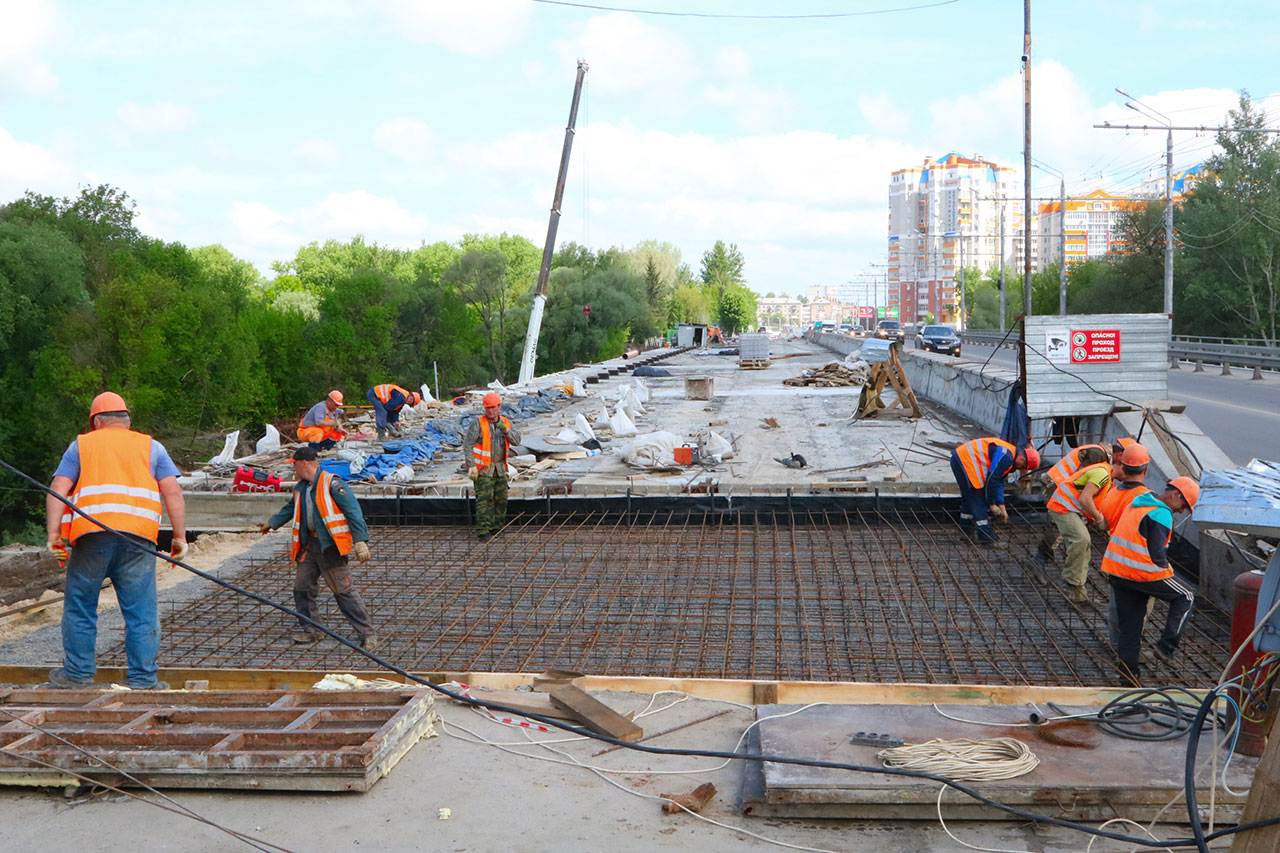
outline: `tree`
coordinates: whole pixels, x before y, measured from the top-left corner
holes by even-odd
[[[539,348],[539,368],[551,372],[568,368],[579,362],[608,359],[621,355],[630,340],[647,337],[652,330],[644,280],[623,264],[593,271],[586,275],[574,268],[560,268],[553,274]]]
[[[281,276],[294,276],[307,289],[317,293],[324,293],[355,272],[373,270],[405,282],[412,281],[416,276],[413,264],[407,252],[366,242],[362,236],[357,235],[349,241],[328,240],[323,243],[313,242],[301,247],[291,261],[273,263],[272,268]]]
[[[704,285],[723,286],[729,284],[742,284],[745,262],[742,254],[736,244],[727,245],[721,240],[717,240],[711,249],[706,251],[702,256],[700,277]]]
[[[716,305],[716,314],[718,323],[726,334],[733,335],[741,331],[749,329],[757,314],[757,306],[755,294],[745,287],[735,285],[723,286],[720,291]]]
[[[711,306],[705,289],[693,284],[683,284],[674,289],[668,301],[667,318],[667,326],[683,323],[707,323],[711,316]]]
[[[653,325],[661,325],[665,319],[668,289],[667,285],[663,280],[653,257],[648,260],[644,273],[646,303]]]
[[[467,250],[444,274],[442,279],[446,285],[455,289],[465,303],[471,307],[482,324],[489,364],[494,376],[501,382],[507,373],[508,317],[511,302],[507,278],[508,265],[506,256],[495,248]]]

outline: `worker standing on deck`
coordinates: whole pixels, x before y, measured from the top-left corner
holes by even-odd
[[[497,532],[505,522],[508,491],[507,464],[510,448],[521,443],[520,434],[506,417],[501,414],[501,396],[494,392],[488,392],[483,399],[484,412],[467,430],[462,446],[471,448],[471,465],[468,474],[475,483],[476,493],[476,534],[482,541]]]
[[[71,688],[91,685],[96,673],[97,608],[103,580],[111,578],[126,628],[127,685],[134,689],[167,689],[168,685],[158,681],[156,662],[160,635],[157,602],[155,549],[160,528],[162,503],[172,526],[171,556],[180,560],[187,552],[184,499],[177,478],[180,473],[163,446],[144,433],[131,431],[131,419],[124,399],[112,392],[104,392],[92,400],[89,419],[90,431],[77,437],[66,450],[52,480],[51,489],[105,526],[123,534],[119,537],[69,509],[52,494],[46,498],[48,547],[55,552],[71,546],[66,566],[65,597],[61,628],[65,663],[48,674],[51,687]]]
[[[961,492],[961,524],[974,524],[978,541],[987,544],[995,542],[997,537],[989,522],[988,511],[1007,522],[1008,518],[1004,495],[1005,480],[1013,470],[1035,471],[1040,465],[1039,452],[1030,446],[1018,451],[1013,444],[996,437],[983,437],[963,443],[953,450],[950,460],[952,471]]]
[[[335,389],[330,391],[326,398],[310,408],[300,421],[297,431],[299,441],[309,443],[315,450],[327,450],[343,439],[346,434],[340,427],[340,420],[343,413],[341,407],[344,397],[341,391]]]
[[[1136,498],[1151,491],[1145,484],[1150,458],[1148,451],[1140,444],[1135,442],[1124,448],[1118,465],[1113,464],[1114,487],[1096,501],[1098,509],[1102,512],[1108,532],[1114,531],[1123,513]]]
[[[417,392],[409,391],[395,384],[385,383],[373,387],[367,393],[367,398],[373,406],[378,439],[384,439],[389,431],[394,436],[400,436],[400,429],[398,423],[400,412],[405,406],[414,407],[421,401],[421,397]]]
[[[330,473],[319,469],[317,451],[309,446],[295,450],[292,460],[297,481],[291,499],[258,529],[264,534],[292,520],[290,555],[296,569],[293,592],[296,609],[312,619],[316,619],[316,597],[321,577],[334,594],[338,607],[357,633],[360,645],[372,651],[379,641],[371,626],[362,597],[355,587],[347,556],[353,553],[360,564],[369,562],[368,530],[358,501],[344,482]],[[311,643],[323,636],[299,619],[300,629],[293,637],[295,643]]]
[[[1112,469],[1107,451],[1103,446],[1093,445],[1081,449],[1078,458],[1079,466],[1057,484],[1047,504],[1048,515],[1054,527],[1039,543],[1039,554],[1047,560],[1053,559],[1055,540],[1060,536],[1066,545],[1067,555],[1062,574],[1070,589],[1068,596],[1073,603],[1084,603],[1088,601],[1086,587],[1092,542],[1087,524],[1104,527],[1105,519],[1096,502],[1112,488]]]
[[[1199,487],[1195,480],[1185,476],[1172,479],[1159,497],[1149,491],[1137,495],[1124,511],[1110,539],[1100,569],[1108,578],[1111,588],[1109,622],[1114,643],[1121,662],[1121,672],[1137,683],[1141,675],[1140,658],[1141,636],[1149,599],[1156,598],[1168,603],[1165,628],[1154,649],[1159,658],[1168,659],[1176,649],[1194,602],[1194,587],[1188,580],[1177,577],[1168,560],[1167,547],[1172,537],[1174,513],[1192,511],[1199,495]]]

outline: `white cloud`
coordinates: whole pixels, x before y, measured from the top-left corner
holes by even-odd
[[[313,138],[301,141],[294,148],[292,153],[293,157],[306,166],[318,169],[329,169],[336,165],[340,158],[339,150],[335,144],[327,140]]]
[[[617,94],[650,91],[669,97],[673,89],[686,87],[698,74],[692,51],[678,38],[630,13],[615,12],[589,18],[571,41],[559,43],[559,53],[565,65],[570,66],[579,58],[586,59],[590,65],[589,84],[604,93]]]
[[[40,193],[50,194],[67,191],[74,185],[74,169],[42,146],[20,141],[7,130],[0,126],[0,203],[14,198],[29,190]]]
[[[526,0],[469,0],[463,3],[441,2],[437,0],[376,0],[372,7],[381,14],[398,34],[415,41],[435,45],[454,52],[477,56],[492,56],[508,48],[522,38],[527,29],[533,6]]]
[[[54,34],[56,15],[51,0],[0,0],[0,96],[13,92],[31,95],[45,95],[57,89],[57,79],[47,64],[39,56]]]
[[[126,134],[143,136],[176,133],[184,131],[194,127],[198,120],[197,113],[189,107],[167,102],[159,102],[145,105],[130,101],[122,105],[117,111],[117,119]]]
[[[412,214],[397,201],[362,190],[348,192],[330,193],[314,209],[319,227],[326,233],[349,236],[357,234],[401,240],[420,236],[426,229],[426,220]]]
[[[750,55],[740,47],[726,47],[718,50],[712,62],[717,79],[703,90],[702,97],[709,104],[731,112],[738,126],[749,131],[761,131],[787,125],[792,111],[790,98],[781,85],[764,86],[757,83],[752,78]]]
[[[291,254],[302,244],[316,240],[335,239],[344,240],[360,235],[379,242],[404,246],[416,245],[426,235],[427,221],[404,208],[398,201],[362,190],[329,193],[314,203],[283,212],[259,201],[234,201],[228,212],[228,221],[234,233],[232,249],[261,263],[271,257]]]
[[[879,94],[875,95],[860,95],[857,99],[857,106],[868,126],[873,132],[889,136],[903,136],[907,134],[910,123],[909,115],[897,105],[899,100],[888,94]]]
[[[428,159],[432,149],[432,134],[429,128],[421,121],[409,118],[396,118],[384,122],[377,127],[374,133],[375,144],[382,150],[406,162],[419,163]]]

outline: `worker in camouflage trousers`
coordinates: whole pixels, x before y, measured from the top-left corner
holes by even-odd
[[[505,524],[508,492],[507,463],[511,447],[520,444],[521,436],[508,419],[501,414],[501,396],[491,391],[483,397],[484,413],[467,429],[463,445],[471,450],[471,465],[468,474],[476,486],[476,535],[483,541],[498,531]]]

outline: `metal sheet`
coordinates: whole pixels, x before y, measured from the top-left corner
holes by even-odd
[[[1168,398],[1167,374],[1170,320],[1163,314],[1107,314],[1096,315],[1036,316],[1027,318],[1025,334],[1028,414],[1033,418],[1075,415],[1105,415],[1118,405],[1139,404]],[[1119,362],[1070,363],[1068,351],[1064,364],[1050,362],[1045,339],[1053,331],[1117,329],[1121,332]]]
[[[1267,536],[1280,535],[1280,463],[1255,459],[1243,468],[1206,472],[1201,480],[1201,494],[1193,514],[1193,520],[1201,528],[1226,528]]]

